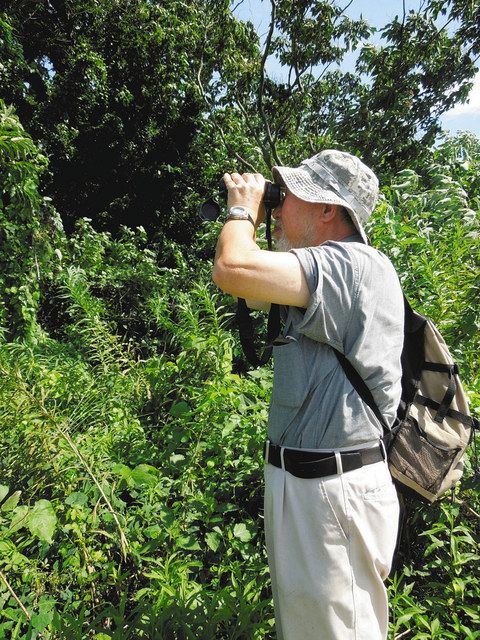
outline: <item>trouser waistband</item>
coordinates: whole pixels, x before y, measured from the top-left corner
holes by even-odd
[[[272,444],[267,439],[264,449],[264,458],[266,462],[284,470],[299,478],[315,478],[343,473],[357,469],[363,466],[379,462],[385,459],[384,450],[382,444],[372,448],[347,451],[313,452],[287,448]]]

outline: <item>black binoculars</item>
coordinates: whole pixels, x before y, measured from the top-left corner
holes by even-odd
[[[267,181],[265,185],[263,200],[264,205],[267,210],[273,210],[282,204],[285,196],[285,191],[280,185]],[[212,197],[211,197],[199,206],[199,217],[205,221],[216,221],[221,211],[221,205]],[[223,178],[218,182],[218,189],[219,195],[225,199],[227,191]]]

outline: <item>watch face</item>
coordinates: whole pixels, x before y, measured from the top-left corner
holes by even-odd
[[[235,206],[230,208],[230,212],[229,210],[230,215],[239,216],[243,216],[247,215],[247,211],[246,211],[245,207],[239,206]]]

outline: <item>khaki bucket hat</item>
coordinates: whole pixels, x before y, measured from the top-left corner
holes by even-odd
[[[276,166],[272,169],[274,181],[286,187],[297,197],[308,202],[342,205],[348,211],[354,224],[364,241],[368,245],[368,239],[363,227],[370,216],[377,202],[379,190],[379,182],[373,171],[362,162],[359,158],[348,153],[336,150],[325,150],[304,161],[299,168],[293,168]]]

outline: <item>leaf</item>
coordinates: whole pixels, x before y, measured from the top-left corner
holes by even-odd
[[[243,542],[247,542],[251,540],[252,536],[250,532],[244,523],[239,523],[235,525],[233,532],[235,537],[239,539]]]
[[[9,491],[9,487],[4,485],[0,485],[0,502],[2,502],[2,501],[8,493]]]
[[[218,533],[213,531],[207,533],[205,537],[205,541],[208,547],[214,552],[218,550],[220,543],[220,537]]]
[[[112,472],[118,475],[122,478],[126,480],[128,480],[131,476],[131,469],[126,465],[120,463],[118,464],[117,464],[113,467]]]
[[[9,511],[14,509],[17,505],[19,501],[21,493],[21,491],[16,491],[2,504],[1,509],[3,511]]]
[[[65,503],[69,505],[79,505],[81,506],[87,503],[88,499],[87,495],[82,492],[73,492],[66,498]]]
[[[158,481],[156,476],[151,473],[151,470],[157,471],[155,468],[144,464],[140,464],[132,470],[130,476],[136,486],[141,486],[143,485],[152,486],[156,485]]]
[[[37,631],[42,631],[46,629],[48,625],[52,622],[54,614],[54,602],[49,600],[39,604],[39,613],[32,615],[31,622],[32,627]]]
[[[154,524],[144,529],[143,534],[147,537],[151,539],[155,539],[159,537],[161,533],[161,529],[159,525],[158,524]]]
[[[53,536],[57,523],[57,519],[52,504],[47,500],[38,500],[35,504],[29,516],[28,525],[31,533],[42,541],[52,544]]]
[[[19,505],[14,511],[12,519],[10,524],[9,531],[12,532],[16,531],[23,527],[28,525],[28,514],[29,510],[28,506],[24,505]]]
[[[195,550],[200,550],[200,546],[197,540],[192,536],[183,536],[178,539],[178,546],[181,548],[192,551]]]
[[[170,414],[174,417],[180,417],[190,412],[191,410],[190,406],[185,401],[181,401],[177,403],[174,403],[170,409]]]

